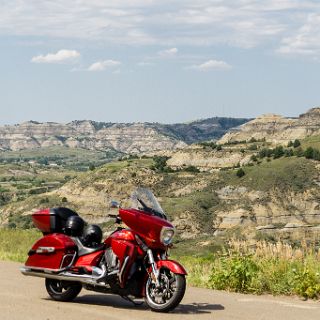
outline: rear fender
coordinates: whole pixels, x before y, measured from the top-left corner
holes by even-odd
[[[165,268],[169,269],[172,273],[178,274],[187,275],[187,271],[185,269],[181,264],[176,261],[172,260],[158,260],[156,263],[158,269]]]

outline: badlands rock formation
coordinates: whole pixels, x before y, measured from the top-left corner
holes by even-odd
[[[263,115],[238,127],[233,129],[224,135],[219,141],[220,144],[237,141],[250,140],[251,138],[260,139],[266,139],[266,141],[276,144],[284,144],[291,140],[298,139],[302,139],[308,136],[320,134],[320,108],[313,108],[306,113],[301,115],[297,118],[287,118],[277,115],[271,114]]]
[[[251,155],[241,153],[230,150],[226,150],[220,151],[214,150],[210,151],[204,150],[201,146],[193,145],[191,146],[180,150],[173,153],[167,163],[171,167],[177,169],[181,168],[185,166],[193,166],[198,168],[202,171],[208,171],[213,170],[219,168],[228,168],[233,167],[237,165],[243,165],[247,164],[250,160]]]
[[[11,150],[18,150],[40,148],[55,146],[63,146],[73,148],[83,148],[91,150],[114,150],[125,153],[137,153],[164,150],[172,150],[185,147],[189,143],[193,142],[220,138],[229,128],[240,125],[248,120],[246,119],[218,118],[213,118],[187,123],[167,125],[155,123],[109,123],[89,121],[76,121],[66,124],[53,123],[53,122],[42,123],[31,121],[15,125],[7,125],[0,128],[0,151]]]

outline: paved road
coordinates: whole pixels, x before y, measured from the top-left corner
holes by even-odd
[[[64,303],[54,301],[49,299],[44,286],[44,279],[22,276],[19,271],[19,264],[10,262],[0,262],[0,320],[7,320],[82,320],[132,320],[136,319],[143,320],[156,319],[167,320],[186,319],[249,320],[296,320],[320,320],[320,302],[310,301],[303,302],[296,298],[245,295],[187,287],[186,295],[181,304],[173,313],[163,315],[149,311],[145,305],[135,307],[130,303],[117,296],[98,294],[83,290],[79,296],[74,302]]]

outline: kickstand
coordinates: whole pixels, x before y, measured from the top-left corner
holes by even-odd
[[[125,300],[130,302],[135,306],[139,306],[143,304],[145,302],[136,302],[132,299],[127,296],[120,296]]]

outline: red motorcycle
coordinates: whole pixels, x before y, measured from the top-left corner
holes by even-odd
[[[139,188],[133,193],[132,199],[135,204],[132,208],[121,208],[117,203],[113,202],[113,207],[119,208],[118,214],[113,216],[117,223],[125,223],[129,228],[118,227],[115,231],[102,242],[102,230],[96,225],[86,225],[76,212],[66,208],[59,208],[40,210],[32,215],[34,225],[41,230],[44,236],[35,243],[29,253],[25,266],[21,268],[21,272],[25,275],[45,278],[45,283],[48,294],[55,300],[62,301],[71,301],[79,294],[82,288],[103,293],[117,294],[135,304],[134,298],[144,298],[146,303],[153,311],[162,312],[167,312],[174,309],[181,301],[185,293],[187,272],[178,262],[168,259],[168,249],[171,245],[174,234],[174,227],[167,221],[167,217],[153,194],[149,189]]]

